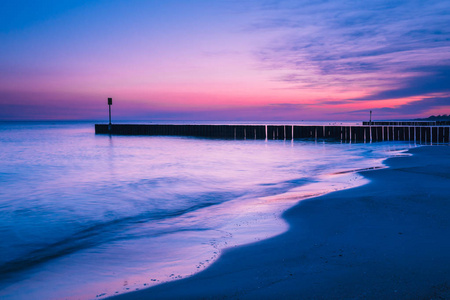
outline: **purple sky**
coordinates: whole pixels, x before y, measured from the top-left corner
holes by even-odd
[[[172,0],[160,1],[18,1],[4,3],[0,12],[0,120],[77,119],[105,119],[107,115],[106,97],[114,97],[113,111],[116,119],[133,120],[367,120],[369,110],[373,110],[375,119],[411,118],[450,113],[450,6],[447,1],[251,1]]]

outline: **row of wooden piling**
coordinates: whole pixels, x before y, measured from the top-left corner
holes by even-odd
[[[450,125],[450,121],[440,120],[442,121],[422,121],[416,120],[418,121],[364,121],[363,120],[362,125],[369,125],[396,126],[448,126]]]
[[[417,143],[450,143],[450,126],[421,126],[373,125],[343,126],[333,125],[325,126],[317,125],[313,126],[295,125],[185,125],[141,124],[95,124],[95,134],[132,135],[169,136],[185,136],[209,138],[232,139],[252,139],[281,140],[304,139],[329,139],[338,140],[346,142],[367,142],[390,141],[413,141]]]

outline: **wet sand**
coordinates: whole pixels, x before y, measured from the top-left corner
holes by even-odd
[[[336,192],[312,199],[302,201],[283,215],[291,227],[286,233],[254,244],[227,249],[211,267],[189,278],[171,282],[147,289],[118,296],[111,299],[229,299],[450,299],[450,147],[444,146],[419,147],[409,151],[414,156],[390,158],[386,162],[389,168],[363,172],[362,175],[371,180],[369,184],[355,188]]]

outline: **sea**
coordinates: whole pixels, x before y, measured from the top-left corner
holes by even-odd
[[[288,230],[290,226],[282,218],[283,212],[303,200],[342,189],[352,188],[369,182],[355,171],[382,168],[385,158],[402,155],[408,149],[417,146],[408,142],[350,143],[328,140],[228,140],[165,136],[121,136],[95,135],[93,122],[1,122],[0,130],[0,299],[101,299],[187,277],[203,270],[216,261],[225,249],[252,243],[278,235]]]

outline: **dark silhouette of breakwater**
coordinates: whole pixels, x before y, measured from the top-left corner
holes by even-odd
[[[322,139],[339,140],[345,142],[368,142],[391,141],[409,141],[417,143],[421,143],[450,144],[450,126],[426,126],[422,125],[418,126],[408,125],[366,125],[346,126],[330,125],[326,126],[318,125],[314,126],[308,125],[189,125],[135,124],[95,124],[95,134],[127,135],[164,136],[183,136],[209,138],[226,139],[290,140],[295,139]]]
[[[367,122],[365,121],[361,123],[364,125],[382,125],[387,126],[385,125],[398,126],[446,126],[450,125],[450,121],[371,121]]]

